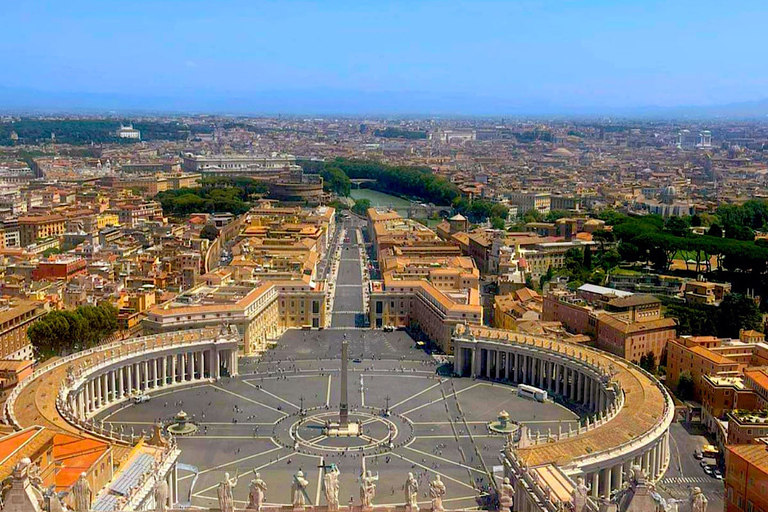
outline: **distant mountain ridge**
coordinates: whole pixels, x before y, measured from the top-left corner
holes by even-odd
[[[123,114],[194,114],[269,115],[315,115],[450,116],[506,116],[555,118],[560,117],[604,117],[686,119],[763,119],[768,117],[768,99],[719,105],[667,107],[655,106],[633,107],[568,106],[541,101],[515,101],[473,94],[439,93],[416,91],[382,92],[322,89],[291,90],[209,95],[137,95],[111,93],[56,92],[0,86],[0,113],[11,114],[75,113],[84,114],[101,114],[111,112]]]

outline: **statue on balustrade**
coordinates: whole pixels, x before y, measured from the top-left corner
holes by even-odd
[[[155,476],[156,480],[153,491],[153,495],[155,502],[155,512],[166,512],[168,509],[168,502],[169,492],[168,483],[157,474]]]
[[[303,510],[307,503],[310,501],[307,493],[307,489],[309,482],[304,477],[303,471],[299,470],[293,478],[293,482],[291,487],[292,501],[293,508]]]
[[[374,477],[369,469],[368,471],[362,475],[361,479],[360,496],[363,509],[371,509],[373,506],[373,500],[375,496],[376,488],[376,483],[378,480],[378,474]]]
[[[234,508],[233,489],[237,484],[239,477],[237,471],[234,478],[230,479],[228,471],[224,476],[224,480],[219,483],[217,491],[219,506],[221,512],[234,512]]]
[[[339,476],[340,472],[338,468],[335,464],[332,464],[330,469],[326,471],[323,479],[324,491],[326,499],[328,511],[333,512],[338,511],[339,507]]]
[[[690,492],[689,501],[691,508],[691,512],[706,512],[708,501],[706,497],[703,493],[700,487],[694,487]]]
[[[429,489],[431,499],[432,511],[435,512],[442,512],[444,509],[442,501],[446,493],[446,485],[441,481],[439,473],[435,478],[435,479],[430,482]]]
[[[502,484],[500,491],[499,503],[501,512],[511,512],[514,502],[514,496],[515,492],[513,487],[511,484],[509,477],[505,477]]]
[[[577,477],[577,484],[573,491],[572,496],[572,503],[574,508],[574,512],[583,512],[586,505],[589,493],[591,491],[591,487],[587,485],[582,477]]]
[[[91,488],[87,480],[85,471],[84,473],[83,471],[73,487],[74,507],[75,512],[89,512],[90,510],[93,493]]]
[[[415,478],[412,472],[409,472],[405,485],[404,492],[405,490],[405,504],[406,510],[415,512],[419,510],[418,505],[418,482]]]
[[[263,506],[267,484],[260,478],[260,474],[254,469],[254,479],[251,480],[249,488],[249,503],[247,507],[248,510],[256,510],[257,512],[261,512]]]

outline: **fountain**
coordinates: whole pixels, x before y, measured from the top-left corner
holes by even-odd
[[[166,430],[173,435],[191,435],[197,432],[198,428],[195,424],[189,421],[188,414],[181,409],[174,417],[172,421],[166,426]]]

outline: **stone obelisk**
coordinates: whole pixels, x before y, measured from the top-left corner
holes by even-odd
[[[339,424],[340,430],[348,429],[348,399],[347,384],[348,362],[348,341],[345,333],[342,343],[341,360],[341,388],[340,409]]]

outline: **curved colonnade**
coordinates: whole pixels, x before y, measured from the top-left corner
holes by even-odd
[[[592,497],[607,496],[630,480],[632,466],[639,466],[650,481],[656,481],[664,475],[669,463],[669,427],[674,417],[674,405],[671,397],[655,377],[627,361],[593,349],[542,337],[526,336],[508,331],[470,326],[458,326],[454,335],[454,371],[459,375],[516,384],[527,384],[547,391],[583,417],[578,427],[531,436],[524,424],[520,429],[520,440],[507,448],[502,456],[507,476],[530,495],[541,483],[537,481],[526,482],[530,468],[548,465],[556,466],[572,479],[584,478]],[[555,495],[543,488],[535,507],[546,508],[557,509]],[[516,500],[515,510],[526,510],[523,500]]]
[[[239,336],[235,331],[212,328],[148,336],[107,344],[61,358],[37,370],[14,389],[5,404],[4,414],[6,422],[18,429],[36,425],[74,434],[86,433],[124,445],[130,445],[138,440],[138,436],[106,429],[92,418],[103,409],[130,399],[137,393],[193,384],[226,375],[233,376],[237,374],[237,355]]]

